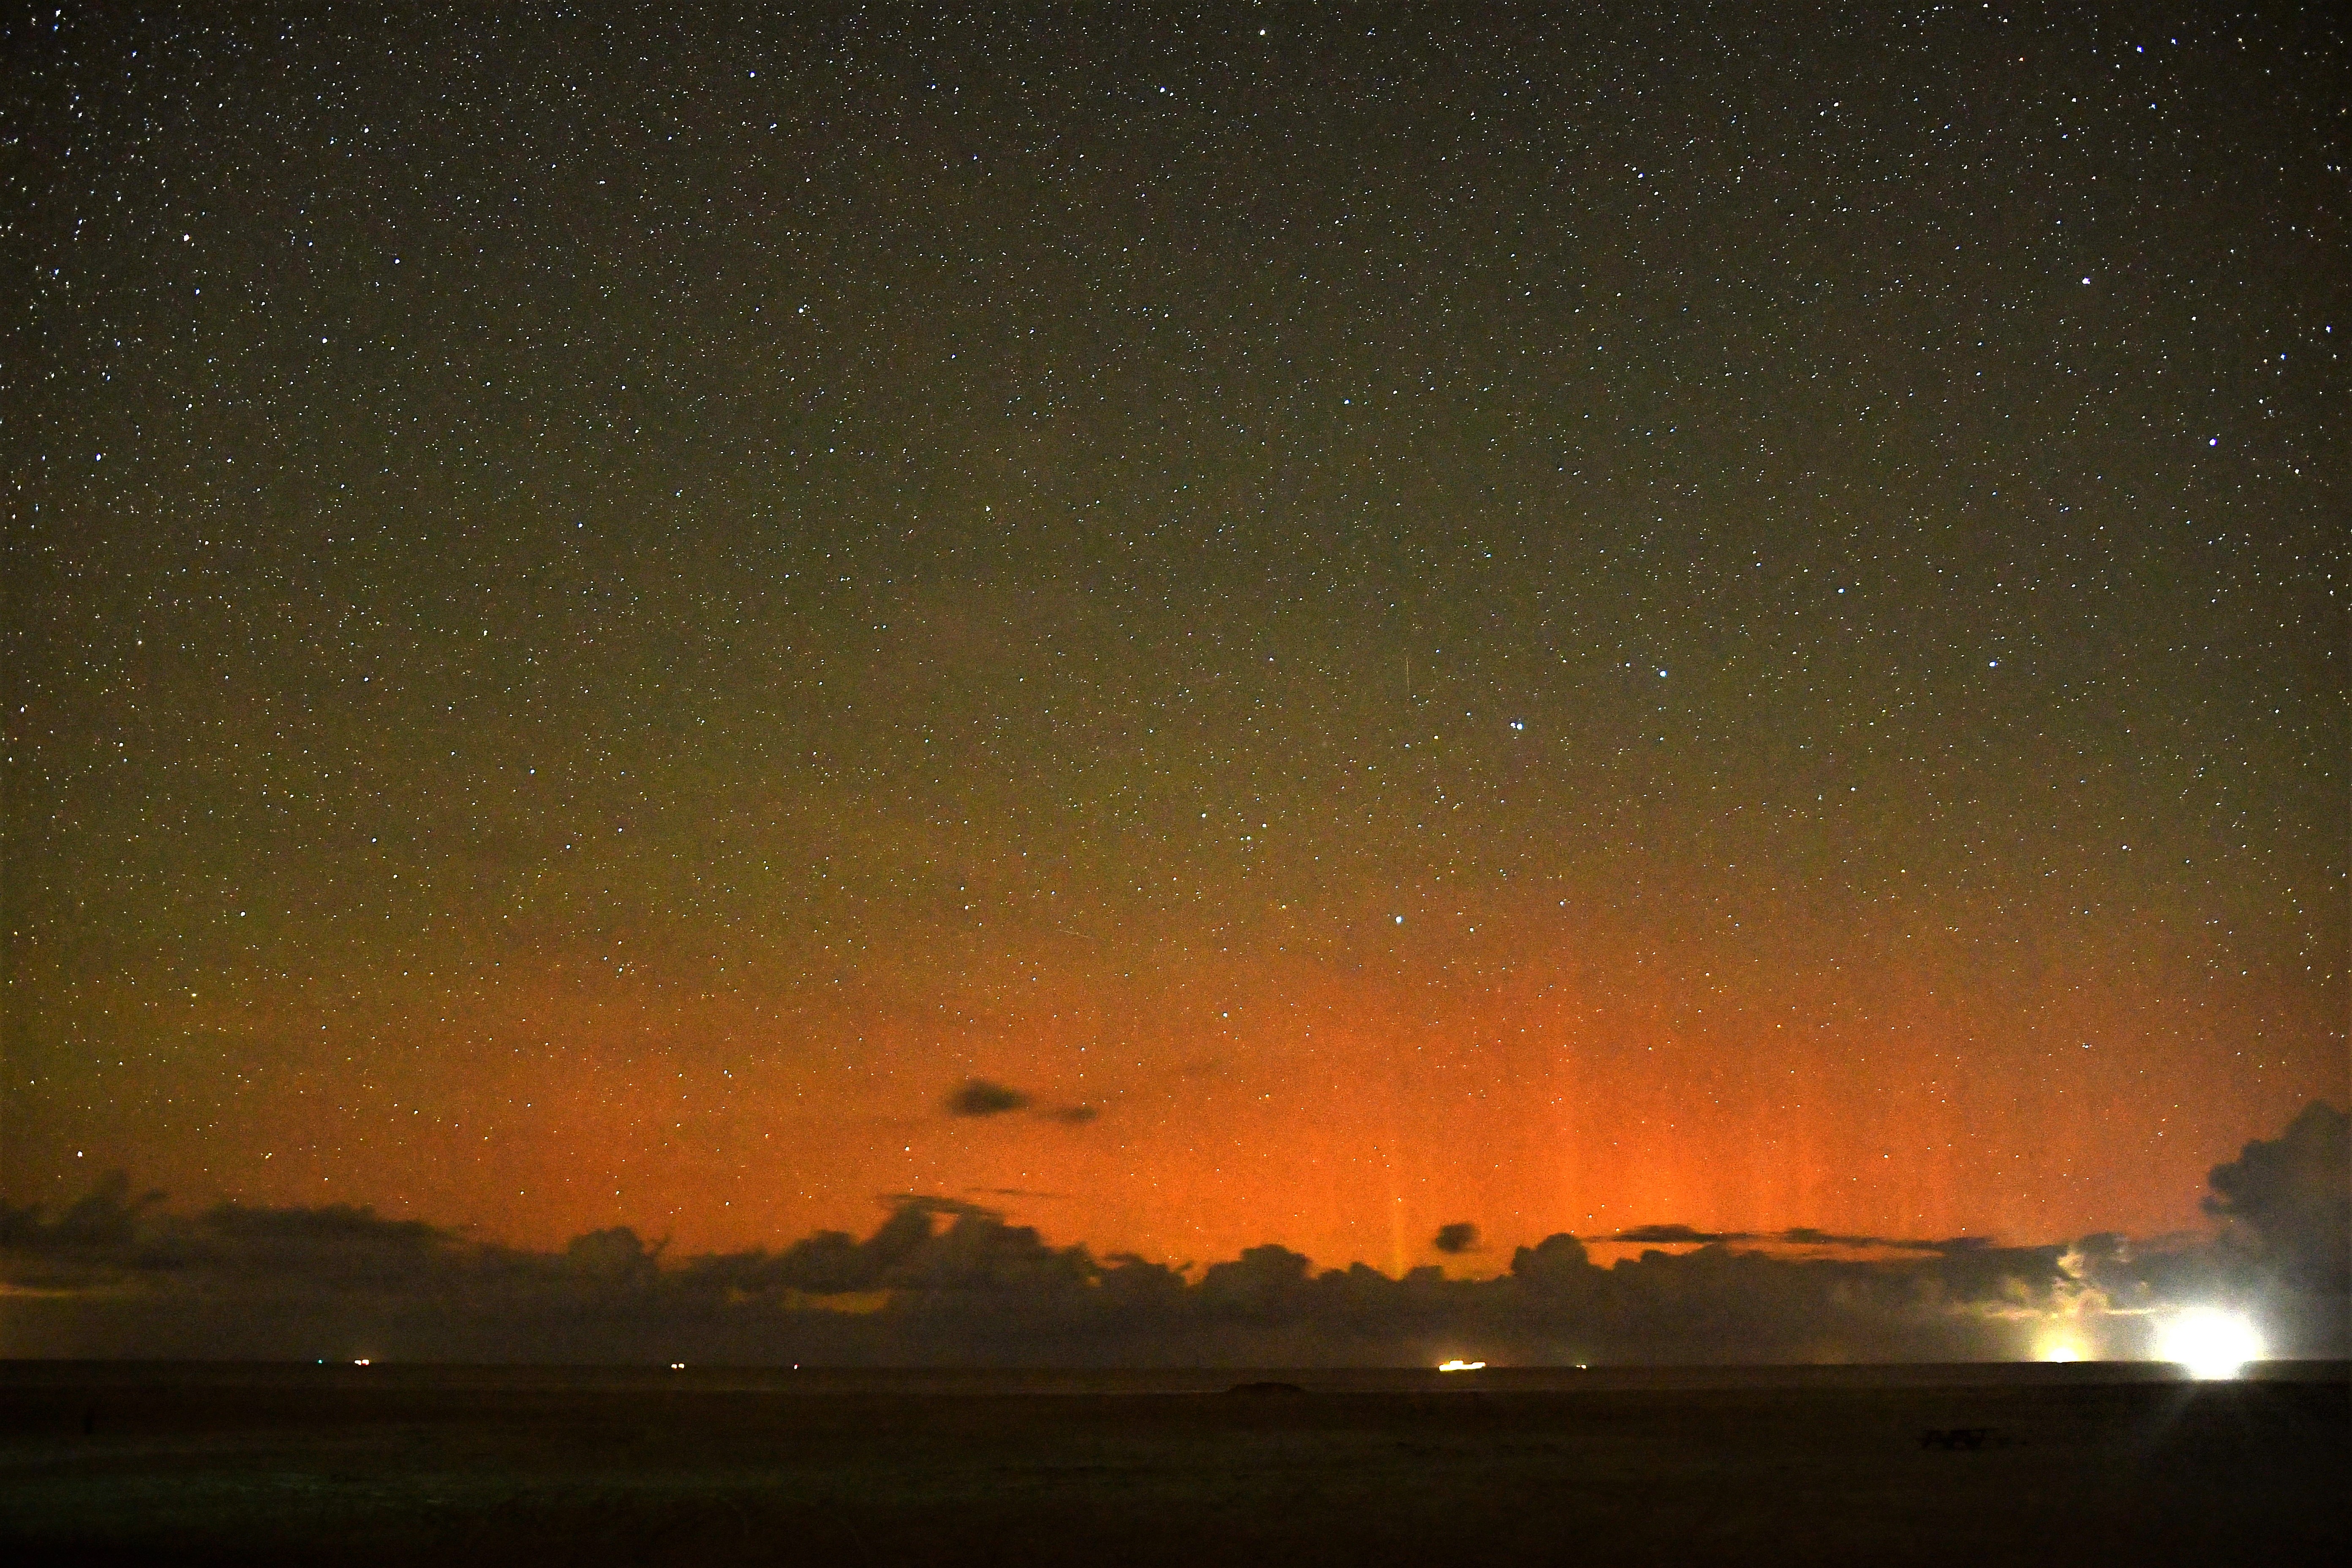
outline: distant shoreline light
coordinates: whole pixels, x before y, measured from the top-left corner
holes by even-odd
[[[1457,1359],[1451,1359],[1438,1364],[1437,1370],[1442,1373],[1456,1373],[1479,1370],[1484,1369],[1486,1363],[1482,1361],[1467,1361]]]

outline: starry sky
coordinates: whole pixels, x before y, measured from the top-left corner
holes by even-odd
[[[1276,1240],[1324,1261],[1494,1272],[1515,1242],[1644,1224],[2019,1238],[2192,1226],[2209,1166],[2347,1086],[2347,719],[2344,583],[2347,47],[2314,16],[1953,5],[1781,18],[1768,5],[1640,16],[1350,8],[749,15],[595,7],[346,15],[70,6],[8,29],[0,457],[7,483],[5,1193],[47,1203],[120,1166],[187,1201],[372,1205],[535,1246],[614,1223],[706,1248],[870,1225],[878,1194],[987,1202],[1062,1239],[1178,1262]],[[1490,1251],[1432,1251],[1444,1224],[1475,1223]]]

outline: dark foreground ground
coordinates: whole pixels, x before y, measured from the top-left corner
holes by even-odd
[[[236,1377],[216,1369],[45,1366],[0,1364],[0,1562],[15,1563],[1966,1563],[2283,1564],[2352,1561],[2352,1408],[2341,1367],[2226,1384],[2113,1380],[2091,1369],[2000,1383],[1805,1377],[1713,1387],[1566,1386],[1530,1379],[1371,1388],[1364,1377],[1289,1373],[1307,1393],[1009,1391],[1004,1384],[621,1380],[569,1387],[557,1378],[335,1369]],[[1982,1433],[1979,1447],[1924,1446],[1925,1433]]]

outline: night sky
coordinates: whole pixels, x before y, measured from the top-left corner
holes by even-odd
[[[616,1223],[704,1248],[871,1226],[877,1194],[988,1203],[1060,1239],[1183,1262],[1276,1240],[1328,1262],[1494,1273],[1515,1243],[1643,1224],[2021,1238],[2193,1226],[2209,1167],[2347,1086],[2347,721],[2345,594],[2347,48],[2322,21],[2131,7],[2028,19],[1968,4],[1783,24],[1773,6],[1601,18],[1338,9],[1014,16],[405,14],[323,25],[240,6],[173,16],[79,5],[7,30],[0,448],[7,485],[5,1194],[56,1203],[118,1166],[189,1203],[365,1204],[535,1246]],[[1447,1223],[1476,1224],[1485,1250],[1434,1251]]]

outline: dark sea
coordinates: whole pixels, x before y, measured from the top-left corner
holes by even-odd
[[[598,1393],[643,1390],[908,1396],[1049,1394],[1085,1395],[1222,1394],[1247,1384],[1294,1385],[1308,1392],[1338,1394],[1527,1394],[1774,1389],[2056,1388],[2194,1381],[2179,1365],[2149,1362],[2010,1363],[1488,1367],[1448,1373],[1432,1367],[1280,1368],[893,1368],[483,1364],[315,1362],[289,1363],[0,1361],[0,1385],[26,1388],[111,1382],[248,1388],[421,1389]],[[2277,1362],[2249,1365],[2240,1381],[2352,1383],[2352,1363]]]
[[[1945,1568],[2081,1558],[2199,1568],[2345,1561],[2352,1551],[2352,1371],[2343,1363],[2263,1363],[2238,1380],[2199,1382],[2158,1363],[1437,1368],[892,1369],[11,1361],[0,1363],[0,1563],[384,1567],[555,1563],[576,1568],[727,1563],[1156,1568],[1385,1563],[1858,1563]]]

